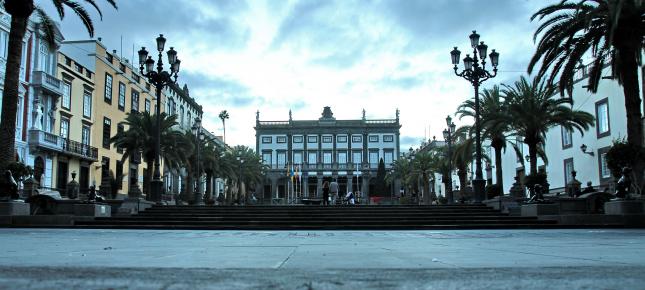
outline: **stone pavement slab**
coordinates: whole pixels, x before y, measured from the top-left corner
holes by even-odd
[[[0,229],[0,243],[5,251],[0,251],[0,289],[66,289],[70,288],[89,289],[119,288],[170,289],[209,288],[217,289],[548,289],[645,289],[645,230],[610,229],[530,230],[398,231],[200,231],[53,229]]]

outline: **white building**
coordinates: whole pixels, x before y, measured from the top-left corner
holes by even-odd
[[[559,126],[549,130],[546,136],[545,150],[548,160],[548,165],[538,158],[538,169],[543,168],[547,174],[551,192],[564,192],[566,184],[572,180],[571,173],[574,169],[577,173],[576,179],[581,182],[584,187],[589,180],[596,189],[608,189],[613,192],[613,179],[607,167],[605,155],[614,140],[626,138],[627,134],[625,101],[623,89],[618,83],[616,79],[612,79],[610,66],[604,69],[597,93],[593,94],[587,90],[587,67],[579,69],[573,90],[573,109],[589,112],[596,118],[595,126],[590,128],[582,137],[578,131],[568,132]],[[522,177],[528,173],[529,163],[525,160],[519,160],[512,149],[508,148],[503,156],[504,193],[508,193],[516,175]],[[523,157],[528,154],[528,147],[515,139],[516,144],[521,145]],[[587,149],[584,153],[581,148],[584,144]],[[641,86],[641,100],[643,91]],[[494,154],[489,154],[493,158]]]

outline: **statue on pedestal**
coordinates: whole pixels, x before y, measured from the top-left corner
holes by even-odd
[[[18,192],[18,186],[12,175],[11,170],[6,170],[2,179],[0,182],[0,200],[12,200],[20,198]]]
[[[616,185],[616,194],[615,194],[618,199],[624,199],[629,198],[629,192],[631,185],[631,181],[630,174],[632,170],[630,167],[624,167],[622,170],[622,175],[618,181]]]

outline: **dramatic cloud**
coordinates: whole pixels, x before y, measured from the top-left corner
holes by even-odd
[[[485,83],[483,87],[512,82],[524,73],[534,48],[532,37],[536,24],[529,21],[530,15],[547,2],[540,0],[442,0],[300,1],[218,1],[200,0],[184,1],[118,0],[119,10],[115,11],[100,1],[104,16],[101,22],[96,14],[96,36],[102,38],[109,50],[116,49],[126,58],[132,58],[140,46],[152,47],[156,36],[161,32],[167,37],[169,46],[174,46],[182,60],[181,84],[187,83],[191,93],[204,108],[204,124],[211,131],[221,134],[221,122],[216,115],[222,110],[227,109],[231,117],[227,122],[227,142],[255,146],[255,113],[259,109],[261,120],[286,120],[291,109],[294,119],[317,119],[324,106],[331,106],[337,119],[358,119],[364,107],[368,118],[394,118],[396,108],[401,110],[401,149],[416,147],[424,138],[441,137],[446,115],[453,114],[460,102],[473,97],[472,87],[452,71],[449,54],[453,46],[459,46],[464,58],[469,49],[468,35],[475,28],[491,49],[495,48],[501,55],[498,77]],[[62,32],[67,40],[87,39],[87,34],[79,21],[70,14],[62,24]],[[53,16],[54,11],[45,0],[41,2]],[[464,118],[458,125],[473,122]]]

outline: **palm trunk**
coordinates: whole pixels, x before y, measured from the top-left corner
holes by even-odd
[[[503,195],[504,193],[503,181],[502,160],[502,150],[501,146],[494,146],[495,155],[496,183],[498,186],[500,190],[500,194]]]
[[[206,174],[206,194],[205,198],[206,200],[210,200],[213,199],[212,178],[213,174],[211,172],[207,171]]]
[[[15,152],[15,138],[17,107],[20,81],[20,70],[22,55],[22,50],[23,38],[25,34],[29,15],[33,12],[33,1],[27,0],[9,0],[5,2],[5,7],[12,16],[8,47],[7,63],[5,70],[4,90],[2,101],[2,108],[0,124],[0,157],[0,168],[6,168],[7,165],[14,160]],[[19,15],[26,13],[23,11],[16,11],[17,6],[27,6],[30,4],[32,9],[25,15]],[[27,3],[18,3],[23,1]],[[12,10],[10,6],[14,6]]]
[[[226,136],[225,123],[224,119],[222,119],[223,127],[223,143],[226,144]]]
[[[536,176],[534,175],[537,174],[537,144],[527,144],[529,148],[530,166],[530,173],[532,176]]]
[[[426,205],[430,205],[431,203],[431,199],[429,189],[429,184],[428,180],[427,173],[424,172],[423,174],[423,178],[424,202]]]
[[[461,197],[465,197],[466,188],[467,172],[465,169],[459,169],[458,172],[457,172],[460,184],[460,193]]]
[[[622,68],[621,75],[623,84],[622,85],[625,98],[625,104],[627,119],[627,140],[629,144],[639,148],[643,148],[643,121],[641,111],[641,103],[639,91],[638,74],[638,65],[635,58],[636,53],[628,47],[621,47],[619,57],[622,62]],[[632,172],[636,173],[636,177],[635,184],[640,187],[643,186],[643,173],[645,170],[645,165],[642,160],[636,160]]]
[[[148,159],[145,161],[147,167],[146,174],[143,186],[143,190],[146,195],[146,200],[150,200],[151,196],[150,195],[150,183],[153,177],[154,169],[154,159]]]

